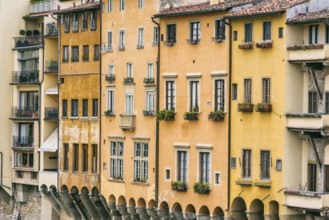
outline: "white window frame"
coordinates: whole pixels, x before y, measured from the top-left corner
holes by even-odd
[[[134,94],[130,93],[126,93],[125,96],[125,114],[128,115],[134,115]]]
[[[155,111],[155,91],[153,90],[146,90],[146,95],[145,110],[150,112],[151,111]]]
[[[215,171],[214,174],[214,186],[220,186],[222,181],[222,176],[220,171]],[[217,173],[219,176],[219,183],[216,183],[216,177]]]
[[[148,182],[149,178],[149,148],[150,150],[149,143],[147,142],[134,142],[134,158],[133,156],[134,164],[134,168],[133,170],[134,182],[138,177],[140,181],[143,179],[146,181],[144,182]],[[139,147],[140,145],[139,155],[136,155],[136,148],[139,143]],[[147,156],[144,155],[145,151],[145,146],[147,146]],[[139,164],[139,168],[137,170],[136,168],[136,164]],[[145,164],[147,165],[146,172],[147,172],[145,175]],[[139,173],[139,175],[136,174]]]
[[[128,62],[127,65],[127,77],[129,78],[133,78],[133,64],[130,62]]]
[[[209,169],[208,173],[209,179],[208,183],[210,187],[212,180],[211,176],[212,170],[212,154],[211,150],[210,150],[201,149],[197,151],[198,158],[197,165],[197,176],[198,182],[202,182],[202,177],[200,175],[200,164],[201,160],[200,155],[202,153],[209,153]]]
[[[144,27],[139,27],[137,33],[138,31],[137,36],[138,36],[137,43],[137,47],[139,48],[143,48],[144,46],[144,34],[145,32]]]
[[[147,74],[147,78],[154,78],[154,63],[153,62],[149,62],[147,66],[148,71]]]
[[[168,167],[166,167],[164,173],[164,180],[168,182],[169,181],[171,181],[171,169]],[[165,178],[168,177],[166,175],[166,171],[169,170],[170,174],[169,178]]]
[[[138,0],[138,8],[144,8],[144,0]]]
[[[216,110],[216,81],[219,80],[223,80],[224,82],[224,107],[223,112],[226,112],[226,107],[227,109],[226,102],[227,84],[227,83],[226,79],[227,75],[226,73],[220,73],[216,71],[211,74],[212,75],[213,85],[213,91],[212,89],[213,95],[213,104],[212,108],[215,112]]]
[[[123,29],[122,28],[119,32],[119,47],[120,49],[124,49],[125,47],[125,30]]]
[[[124,11],[125,9],[125,5],[126,7],[125,2],[126,4],[125,0],[120,0],[119,7],[119,11]]]
[[[177,84],[176,79],[172,78],[164,80],[164,108],[169,110],[172,109],[176,109],[177,99]],[[174,94],[171,94],[171,97],[174,96],[173,101],[175,103],[172,103],[168,104],[169,106],[170,104],[171,108],[167,108],[167,87],[167,82],[173,82],[174,84]]]
[[[109,175],[110,179],[115,180],[119,180],[123,181],[124,179],[124,142],[122,141],[110,141],[110,160],[109,165],[110,163]],[[122,145],[122,155],[119,154],[119,149],[121,143]],[[112,147],[114,142],[116,147],[115,154]],[[113,173],[113,166],[112,162],[116,163],[115,164],[115,173]],[[122,168],[120,169],[119,170],[119,165],[122,165]],[[120,176],[119,174],[120,172],[121,174]],[[120,161],[121,163],[121,164],[119,163]],[[121,176],[121,179],[120,177]]]
[[[188,184],[189,180],[189,153],[188,149],[182,148],[178,148],[177,147],[176,152],[175,159],[176,157],[175,164],[175,181],[181,181],[178,178],[178,170],[179,166],[178,161],[179,157],[178,159],[178,152],[185,152],[186,154],[186,182],[183,183]]]
[[[111,75],[115,75],[115,68],[113,64],[110,64],[109,67],[109,73],[110,77]]]
[[[115,89],[113,88],[111,88],[107,90],[107,110],[111,110],[113,115],[115,112]]]
[[[153,43],[154,47],[156,45],[158,45],[159,39],[159,29],[156,25],[153,29]]]
[[[200,85],[201,83],[199,78],[190,78],[188,81],[188,106],[187,104],[188,108],[187,111],[191,112],[194,107],[197,107],[191,105],[192,99],[196,98],[196,103],[197,101],[198,107],[198,112],[201,112],[200,100],[201,98],[201,90],[200,92],[201,85]],[[196,93],[196,97],[191,93],[191,83],[193,82],[197,82],[197,86],[195,91]]]
[[[78,32],[79,30],[79,14],[76,13],[72,15],[72,32]]]
[[[113,0],[108,0],[108,10],[109,14],[111,12],[113,12]]]
[[[108,31],[107,34],[107,50],[105,51],[112,51],[113,49],[113,33],[112,31]]]

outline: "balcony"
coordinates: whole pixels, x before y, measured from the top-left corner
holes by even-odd
[[[329,46],[327,45],[317,44],[319,45],[299,45],[291,46],[287,48],[288,52],[288,61],[293,62],[315,61],[325,61],[329,56]]]
[[[43,119],[48,120],[58,120],[58,108],[45,108],[45,118]]]
[[[33,136],[13,136],[13,148],[32,148],[33,146]]]
[[[56,0],[43,0],[45,1],[40,1],[32,3],[31,2],[30,9],[30,13],[36,13],[52,11],[57,10],[58,1]]]
[[[48,23],[46,24],[45,37],[57,37],[58,35],[58,29],[56,23],[52,22],[54,23]]]
[[[28,71],[14,71],[13,74],[13,78],[12,83],[15,84],[30,84],[39,83],[39,70],[30,70]]]
[[[42,46],[42,41],[40,37],[39,36],[37,37],[15,37],[14,40],[14,48],[18,49],[21,48],[31,47]]]
[[[329,126],[329,115],[321,114],[313,114],[309,113],[301,114],[289,114],[289,112],[286,116],[287,120],[287,128],[291,129],[308,130],[320,130],[325,128]]]
[[[46,61],[45,72],[46,73],[57,73],[58,71],[58,61],[54,60],[49,60],[51,61]]]
[[[322,210],[326,209],[329,205],[329,193],[322,193],[306,191],[300,191],[298,190],[294,191],[290,190],[286,190],[285,193],[285,205],[289,207],[306,208],[304,209],[315,210]]]
[[[12,117],[16,119],[35,119],[39,118],[38,107],[28,106],[19,107],[15,106],[17,107],[13,107],[12,113]]]
[[[120,115],[121,119],[120,124],[120,128],[123,130],[128,130],[132,131],[135,130],[135,126],[136,116],[134,115],[130,115],[122,114]]]

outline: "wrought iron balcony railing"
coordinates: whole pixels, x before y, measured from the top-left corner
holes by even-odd
[[[58,118],[58,108],[45,108],[45,119],[48,120],[57,120]]]
[[[22,106],[24,107],[18,106],[19,107],[15,106],[17,107],[13,107],[12,117],[15,118],[29,118],[33,119],[35,118],[39,118],[38,106]]]
[[[30,47],[37,46],[42,46],[42,42],[41,37],[37,36],[38,37],[15,37],[14,40],[14,48]]]
[[[32,147],[33,145],[33,136],[13,136],[13,147]]]
[[[38,83],[39,81],[39,70],[31,70],[27,71],[14,71],[13,74],[13,78],[12,82],[15,83],[24,83],[22,84],[31,83]]]

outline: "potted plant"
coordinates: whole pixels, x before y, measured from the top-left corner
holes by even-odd
[[[107,110],[104,112],[105,117],[106,116],[114,116],[114,115],[111,109]]]
[[[199,110],[198,106],[195,106],[193,107],[191,112],[185,112],[184,117],[185,120],[198,120]]]
[[[241,112],[252,112],[253,110],[253,105],[252,103],[248,103],[242,102],[244,103],[238,103],[238,111]]]
[[[198,182],[193,185],[194,192],[201,194],[209,194],[211,190],[208,183],[206,183]]]
[[[172,184],[172,190],[179,191],[179,192],[183,192],[187,191],[188,188],[186,183],[185,183],[181,181],[173,181]]]
[[[134,78],[130,77],[126,77],[128,78],[124,78],[124,83],[133,83],[134,82]]]
[[[257,48],[271,48],[273,43],[273,41],[271,40],[264,40],[257,42],[256,45]]]
[[[115,81],[115,75],[114,74],[110,74],[105,76],[105,80],[111,83]]]
[[[36,36],[40,34],[39,30],[35,29],[34,31],[33,29],[33,35]]]
[[[238,48],[241,49],[252,49],[253,47],[253,42],[248,42],[238,45]]]
[[[210,120],[217,121],[223,121],[224,117],[224,112],[221,110],[217,110],[214,112],[210,112],[208,116],[209,121]]]
[[[27,36],[31,36],[32,35],[32,31],[31,30],[27,30],[26,33]]]
[[[153,77],[148,77],[144,78],[144,83],[154,83],[155,81]]]
[[[160,120],[174,120],[175,116],[175,110],[173,109],[164,109],[160,111],[157,114],[157,119]]]
[[[271,112],[272,108],[272,105],[269,103],[258,103],[256,106],[256,112]]]
[[[24,36],[26,32],[24,31],[26,30],[21,29],[19,32],[20,35]]]

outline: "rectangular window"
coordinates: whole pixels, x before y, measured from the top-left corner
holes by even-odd
[[[277,37],[282,38],[283,38],[283,27],[280,27],[278,30],[279,35],[278,33],[279,36]]]
[[[328,44],[329,44],[329,24],[326,24],[325,29],[325,43]]]
[[[251,79],[245,79],[244,82],[244,102],[247,103],[251,103],[252,100],[250,99],[252,98],[251,95],[252,82]]]
[[[224,20],[216,20],[215,23],[215,40],[224,40],[226,38],[225,35],[225,24]]]
[[[108,12],[112,12],[113,10],[113,0],[108,0]]]
[[[65,99],[63,100],[62,101],[62,117],[67,117],[68,116],[67,105],[67,100]]]
[[[176,24],[168,24],[167,27],[167,42],[176,43]]]
[[[78,171],[79,167],[79,145],[77,144],[73,144],[73,171]]]
[[[270,79],[268,78],[264,78],[263,81],[262,96],[262,102],[265,103],[270,103]]]
[[[325,92],[325,113],[329,113],[329,92]]]
[[[244,39],[246,43],[251,42],[252,42],[252,23],[249,23],[245,24],[245,39]]]
[[[236,157],[232,157],[231,160],[231,167],[232,169],[236,169]]]
[[[232,100],[237,100],[238,96],[238,85],[236,84],[232,84]]]
[[[108,32],[108,38],[107,47],[107,51],[112,51],[112,42],[113,44],[112,40],[113,42],[112,36],[112,32]]]
[[[138,0],[138,8],[144,8],[144,0]]]
[[[146,91],[146,108],[145,110],[149,112],[154,112],[154,102],[155,96],[154,91]]]
[[[238,39],[238,32],[237,31],[233,31],[233,41],[237,41]]]
[[[100,58],[100,46],[98,45],[94,45],[94,61],[98,61]]]
[[[125,31],[124,30],[120,30],[119,35],[119,49],[121,49],[121,50],[125,48]]]
[[[133,95],[131,94],[126,94],[126,114],[129,115],[133,115]]]
[[[251,176],[251,150],[245,150],[244,148],[242,158],[242,177],[245,178],[250,178]]]
[[[261,174],[261,179],[269,179],[270,177],[270,168],[271,164],[270,151],[263,151],[262,149],[261,154],[261,162],[260,166]]]
[[[79,14],[73,14],[72,17],[72,32],[78,32],[79,30]]]
[[[88,29],[88,12],[83,12],[82,15],[82,31],[87,31]]]
[[[308,191],[314,191],[315,193],[317,186],[317,174],[316,176],[317,171],[316,164],[308,163],[308,182],[307,187]]]
[[[192,112],[199,112],[200,94],[200,85],[199,81],[190,81],[189,86],[190,86],[190,90],[189,111]]]
[[[318,42],[318,27],[320,26],[316,25],[310,25],[309,28],[309,44],[317,44]]]
[[[39,95],[37,91],[24,91],[26,92],[21,91],[19,94],[19,108],[22,112],[23,115],[23,113],[28,114],[32,114],[32,112],[37,112],[39,109]]]
[[[98,99],[93,99],[92,102],[92,117],[98,117]]]
[[[141,143],[137,142],[139,143],[135,143],[134,154],[134,181],[137,182],[147,182],[148,180],[148,143]]]
[[[126,10],[125,9],[125,0],[120,0],[119,10],[122,11]]]
[[[110,178],[112,179],[119,180],[123,180],[123,171],[124,167],[123,160],[124,150],[124,146],[123,142],[117,142],[111,141],[110,158]]]
[[[109,65],[109,75],[112,76],[115,74],[114,69],[114,65]]]
[[[128,78],[132,78],[133,76],[133,68],[132,63],[127,63],[127,76]]]
[[[139,48],[144,47],[144,28],[138,28],[138,38],[137,47]]]
[[[317,92],[313,91],[309,91],[308,96],[308,113],[317,113],[318,111],[318,96]]]
[[[86,144],[82,144],[82,154],[83,164],[82,169],[83,167],[83,172],[87,172],[88,170],[88,145]]]
[[[68,62],[69,60],[69,47],[67,46],[63,46],[63,54],[62,61],[64,62]]]
[[[89,45],[84,45],[83,48],[83,59],[81,60],[85,61],[89,61]]]
[[[78,101],[77,99],[73,99],[72,101],[71,99],[71,117],[78,117]]]
[[[66,33],[70,32],[70,16],[68,15],[64,15],[64,32]]]
[[[82,109],[82,116],[84,117],[88,117],[88,99],[83,99],[82,102],[82,106],[83,104]]]
[[[177,181],[184,182],[182,183],[187,183],[187,175],[188,171],[187,164],[187,152],[185,151],[177,151]]]
[[[191,22],[190,27],[190,41],[195,42],[199,42],[201,37],[201,26],[200,22]]]
[[[94,31],[95,29],[96,31],[97,23],[97,12],[95,11],[91,11],[90,16],[90,30]]]
[[[95,173],[97,172],[97,167],[98,159],[97,161],[98,155],[97,144],[92,144],[92,172]]]
[[[224,101],[225,95],[225,87],[224,80],[215,80],[215,111],[220,110],[224,111],[225,99]]]
[[[215,176],[214,180],[215,178],[214,182],[216,185],[220,185],[221,181],[221,176],[220,172],[215,172]]]
[[[19,123],[18,137],[15,136],[13,146],[18,147],[32,147],[33,145],[33,124],[27,123]]]
[[[33,167],[34,161],[34,154],[29,152],[15,151],[14,154],[15,159],[14,160],[14,166],[17,167]]]
[[[210,181],[210,153],[206,152],[200,152],[199,154],[199,158],[200,162],[199,167],[200,170],[198,171],[200,172],[199,177],[200,182],[205,183],[209,183]]]
[[[153,45],[158,45],[159,39],[159,28],[158,27],[154,27],[153,30]]]
[[[263,22],[263,40],[271,40],[271,22]]]
[[[64,153],[63,157],[64,157],[63,171],[67,171],[68,170],[69,156],[69,146],[68,144],[64,144]]]
[[[152,63],[148,63],[148,69],[147,78],[153,78],[154,76],[154,64]]]
[[[166,85],[165,83],[166,89],[166,95],[165,93],[166,101],[166,109],[169,110],[175,110],[175,102],[176,88],[175,81],[166,81]]]
[[[71,49],[72,54],[71,57],[71,61],[74,62],[79,62],[79,46],[72,46]]]
[[[115,102],[114,91],[113,89],[109,90],[108,91],[108,110],[110,110],[113,115],[115,112],[115,106],[114,108],[115,104],[114,106]]]

